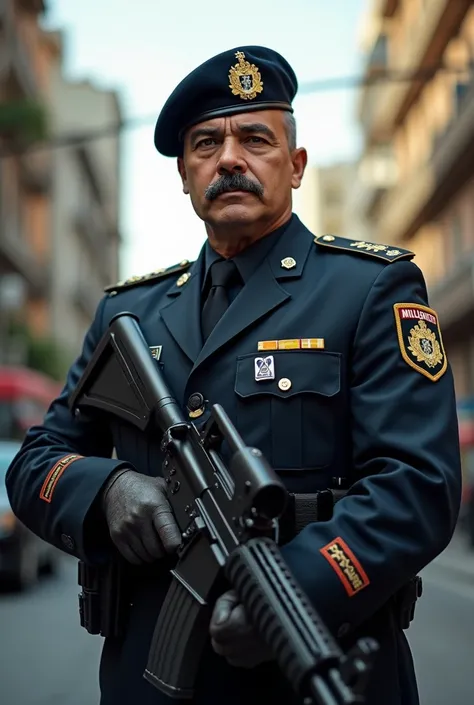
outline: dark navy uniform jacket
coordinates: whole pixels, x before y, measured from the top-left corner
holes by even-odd
[[[368,694],[368,705],[415,705],[419,703],[409,645],[388,606],[392,595],[448,545],[459,511],[461,481],[457,421],[452,376],[444,350],[436,314],[429,308],[423,276],[406,251],[332,236],[314,237],[294,215],[254,269],[248,267],[245,284],[203,346],[200,329],[200,312],[206,247],[195,263],[120,287],[103,298],[60,397],[53,403],[41,427],[32,427],[7,475],[7,487],[15,514],[43,539],[89,563],[105,558],[111,544],[97,507],[100,490],[111,473],[125,464],[149,475],[161,474],[158,439],[147,438],[121,420],[71,415],[66,402],[113,315],[124,310],[136,313],[149,346],[162,346],[160,359],[168,384],[185,411],[190,395],[199,391],[209,402],[222,404],[247,443],[261,449],[291,491],[305,493],[327,488],[334,477],[347,477],[351,485],[350,493],[336,504],[332,520],[310,524],[282,549],[290,566],[325,621],[345,649],[360,636],[373,636],[382,644]],[[102,705],[160,705],[171,702],[143,679],[150,639],[167,583],[157,570],[136,571],[126,638],[106,640],[101,665]],[[294,701],[273,663],[249,671],[233,668],[210,651],[203,658],[195,703],[201,705],[287,705]],[[269,358],[270,379],[258,380],[256,358]],[[259,343],[266,341],[266,350],[259,352]]]

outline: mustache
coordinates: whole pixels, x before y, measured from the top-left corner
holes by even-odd
[[[263,195],[264,189],[261,184],[248,178],[242,174],[237,173],[235,174],[227,174],[223,175],[215,182],[209,185],[205,191],[205,196],[207,200],[214,200],[216,197],[225,192],[238,190],[251,192],[260,197]]]

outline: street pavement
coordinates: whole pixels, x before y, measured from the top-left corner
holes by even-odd
[[[23,595],[17,594],[0,594],[0,705],[98,705],[98,665],[102,639],[89,634],[78,625],[78,608],[77,561],[65,557],[57,576],[43,579],[31,590]]]
[[[77,594],[77,563],[65,556],[60,573],[57,577],[44,580],[30,592],[23,595],[0,594],[0,705],[98,705],[98,667],[102,638],[89,635],[78,626]],[[462,537],[456,536],[446,551],[423,572],[424,594],[417,607],[415,620],[407,634],[413,650],[421,697],[421,705],[469,705],[473,702],[474,678],[474,552],[468,551]]]
[[[417,605],[415,619],[407,634],[413,652],[419,685],[421,705],[468,705],[473,702],[474,680],[474,551],[467,549],[467,542],[462,535],[456,534],[447,550],[431,563],[422,573],[424,586],[423,596]]]

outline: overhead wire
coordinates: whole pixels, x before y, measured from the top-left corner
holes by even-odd
[[[417,82],[427,82],[440,72],[462,76],[466,75],[466,71],[440,65],[409,72],[405,71],[387,71],[374,68],[361,77],[344,76],[319,79],[301,84],[296,97],[317,93],[339,90],[354,90],[386,83]],[[80,146],[97,140],[122,134],[125,131],[132,130],[154,122],[157,117],[156,113],[152,115],[131,117],[96,128],[79,132],[72,132],[56,135],[44,141],[18,146],[10,146],[0,151],[0,159],[39,150],[50,150],[60,148]]]

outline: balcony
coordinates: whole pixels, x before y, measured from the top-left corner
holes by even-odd
[[[18,92],[29,98],[35,97],[38,93],[39,87],[37,78],[34,67],[34,61],[17,28],[13,22],[6,22],[3,30],[2,49],[0,52],[0,57],[3,57],[4,71],[9,71],[3,78],[3,80],[9,80],[11,84],[16,86],[15,94]]]
[[[434,169],[436,182],[438,190],[443,192],[444,197],[448,198],[453,193],[473,174],[474,154],[474,67],[473,67],[470,81],[457,84],[454,88],[455,111],[452,119],[443,132],[436,137],[432,157],[432,164]]]
[[[7,38],[9,35],[10,29],[12,22],[11,11],[11,7],[4,2],[0,2],[0,79],[3,80],[5,73],[8,69],[9,63],[8,43]]]
[[[388,64],[388,41],[386,35],[379,35],[374,44],[371,51],[368,56],[366,70],[366,72],[370,75],[379,71],[386,71]]]
[[[17,0],[18,5],[24,10],[35,14],[39,14],[45,11],[46,7],[43,0]]]
[[[378,216],[380,231],[384,233],[382,240],[390,242],[401,242],[412,235],[424,222],[436,218],[448,202],[473,175],[474,169],[474,69],[471,81],[454,86],[455,109],[453,118],[442,133],[435,139],[432,154],[429,162],[421,166],[406,180],[400,183],[383,197]]]
[[[19,273],[27,282],[30,292],[32,296],[44,296],[47,291],[50,275],[48,266],[40,266],[33,254],[21,232],[18,220],[9,214],[4,212],[0,212],[0,257],[3,259],[6,269]]]
[[[403,246],[403,240],[412,236],[426,220],[426,209],[434,190],[434,176],[431,169],[426,165],[416,170],[409,178],[399,183],[393,188],[386,192],[381,199],[377,215],[377,230],[380,235],[380,241],[387,243],[396,243]]]
[[[377,75],[385,72],[388,67],[388,41],[386,35],[379,35],[367,57],[365,72],[365,79],[375,79]],[[362,86],[359,96],[357,112],[360,120],[366,133],[370,133],[374,113],[374,109],[378,101],[377,94],[379,86],[372,84]]]
[[[397,178],[397,169],[391,148],[382,148],[368,152],[362,158],[359,163],[357,181],[355,188],[356,192],[357,204],[358,211],[369,220],[376,218],[376,211],[385,193],[395,185]]]
[[[20,156],[20,173],[23,185],[30,193],[34,193],[39,195],[48,193],[52,185],[52,167],[49,155],[45,150],[33,150]]]
[[[88,319],[92,319],[102,294],[100,290],[95,294],[94,287],[91,289],[90,282],[83,280],[77,282],[73,292],[72,298],[73,302]]]
[[[464,256],[449,275],[430,289],[430,304],[437,312],[443,327],[444,337],[448,334],[465,325],[468,320],[472,323],[474,316],[474,254]]]
[[[374,12],[376,15],[385,17],[389,18],[393,16],[397,10],[400,4],[400,0],[374,0]]]
[[[409,75],[417,71],[432,69],[441,63],[443,54],[451,38],[456,35],[459,26],[469,9],[469,1],[452,2],[448,0],[431,0],[418,24],[412,26],[410,39],[406,44],[397,61],[389,67],[398,73]],[[386,141],[392,133],[396,124],[400,122],[425,85],[421,80],[415,81],[408,79],[404,80],[382,82],[377,86],[371,118],[368,128],[368,139],[375,141]]]
[[[76,232],[82,237],[88,248],[92,253],[100,271],[101,277],[108,282],[108,265],[106,258],[108,238],[106,229],[98,211],[94,208],[87,208],[83,206],[79,208],[73,218],[73,222]]]

